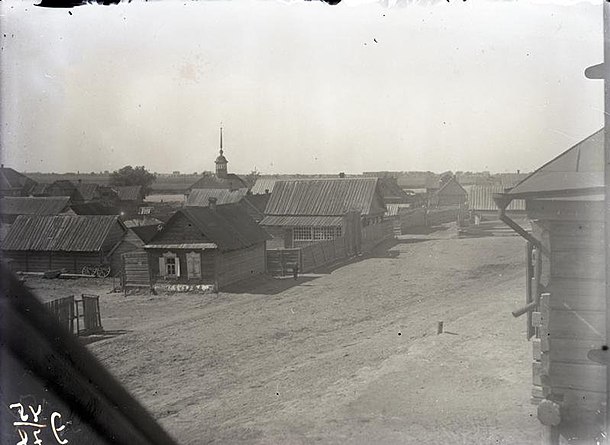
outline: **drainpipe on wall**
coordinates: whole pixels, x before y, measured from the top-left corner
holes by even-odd
[[[506,224],[521,236],[538,248],[543,253],[548,256],[549,252],[542,244],[541,241],[536,238],[513,220],[506,215],[506,208],[509,206],[513,199],[512,197],[502,194],[495,194],[493,197],[494,201],[499,209],[499,219]]]

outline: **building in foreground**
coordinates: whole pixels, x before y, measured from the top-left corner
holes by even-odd
[[[161,231],[154,236],[145,247],[148,254],[149,271],[151,283],[189,284],[193,285],[204,284],[215,285],[216,289],[221,289],[225,286],[261,274],[265,272],[265,244],[269,236],[238,204],[218,205],[213,201],[208,207],[185,207],[176,212],[167,222]]]
[[[604,241],[604,131],[600,130],[549,162],[505,193],[496,195],[496,202],[501,212],[501,219],[528,241],[526,268],[527,274],[526,305],[513,315],[527,314],[527,338],[532,339],[533,353],[532,373],[533,377],[533,401],[538,404],[538,418],[545,428],[546,443],[560,444],[560,435],[572,443],[600,443],[605,428],[607,379],[606,374],[607,353],[606,332],[606,271]],[[532,233],[528,233],[505,211],[513,201],[518,199],[525,200],[526,212],[532,224]]]

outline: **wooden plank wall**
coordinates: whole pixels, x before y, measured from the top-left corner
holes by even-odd
[[[265,273],[265,244],[263,243],[244,249],[223,253],[218,256],[217,264],[218,270],[217,278],[219,289],[223,286]]]
[[[148,257],[147,251],[134,251],[133,252],[129,252],[122,255],[122,263],[123,267],[122,272],[122,279],[123,287],[133,287],[150,286],[150,281]]]
[[[11,269],[16,272],[20,271],[25,272],[43,272],[58,269],[65,269],[70,273],[81,273],[82,269],[85,265],[98,265],[103,261],[100,253],[94,252],[89,253],[85,252],[64,253],[52,252],[16,252],[7,251],[3,253],[5,258],[11,263]]]

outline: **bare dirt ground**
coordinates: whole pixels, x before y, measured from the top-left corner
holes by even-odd
[[[85,292],[100,294],[102,321],[108,335],[88,347],[153,414],[179,443],[326,444],[539,444],[539,424],[529,400],[531,388],[531,345],[524,340],[525,320],[513,318],[510,311],[524,303],[524,241],[518,237],[455,239],[455,227],[426,235],[406,236],[368,256],[335,268],[293,279],[268,279],[216,295],[179,294],[159,296],[110,294],[111,280],[27,280],[28,285],[49,297]],[[447,333],[436,335],[437,321],[443,320]]]

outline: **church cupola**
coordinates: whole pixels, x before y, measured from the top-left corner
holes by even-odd
[[[223,140],[222,127],[220,127],[220,148],[219,155],[215,161],[216,167],[215,171],[218,178],[226,178],[228,173],[227,168],[228,161],[223,154]]]

